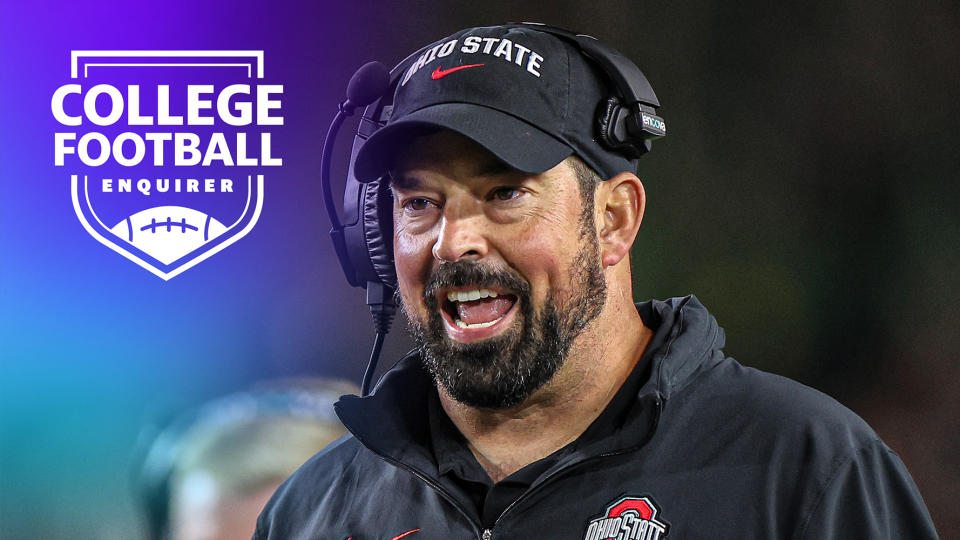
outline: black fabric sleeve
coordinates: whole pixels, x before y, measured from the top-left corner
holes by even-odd
[[[875,539],[938,539],[932,520],[916,486],[899,457],[879,440],[875,440],[837,464],[813,508],[801,526],[796,539],[846,539],[850,538]]]
[[[261,513],[257,521],[256,528],[253,535],[251,540],[265,540],[269,537],[268,527],[265,523],[264,513]]]

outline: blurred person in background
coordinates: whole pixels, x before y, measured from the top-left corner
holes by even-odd
[[[333,404],[340,395],[359,391],[349,382],[323,379],[290,379],[258,386],[254,390],[224,396],[177,417],[163,429],[145,436],[149,441],[144,447],[139,466],[134,472],[136,488],[146,515],[148,538],[152,540],[232,540],[251,537],[257,516],[277,486],[312,455],[347,432],[333,412]]]

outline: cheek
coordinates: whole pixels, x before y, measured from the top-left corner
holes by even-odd
[[[530,234],[527,243],[530,255],[527,259],[540,268],[537,280],[534,284],[534,299],[539,302],[544,302],[549,294],[553,294],[561,305],[569,297],[577,292],[572,288],[578,286],[575,263],[583,246],[581,219],[583,210],[582,201],[578,188],[564,190],[550,215],[544,216],[539,234]]]
[[[536,231],[530,230],[510,244],[511,255],[509,257],[513,267],[531,283],[534,304],[542,304],[549,293],[565,295],[570,287],[570,276],[580,243],[579,235],[566,230],[566,227],[545,227]]]
[[[431,269],[432,259],[432,244],[428,240],[417,235],[409,235],[401,229],[396,232],[393,243],[395,264],[399,288],[405,304],[410,308],[414,309],[422,303],[422,294]]]

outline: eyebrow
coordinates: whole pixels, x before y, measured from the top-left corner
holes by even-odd
[[[402,172],[396,171],[389,171],[387,176],[389,181],[389,187],[404,190],[414,190],[423,184],[419,179],[408,176]]]

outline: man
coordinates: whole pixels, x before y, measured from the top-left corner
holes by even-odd
[[[390,123],[372,136],[357,155],[356,175],[368,179],[388,172],[394,201],[394,256],[402,304],[419,347],[393,367],[370,398],[344,397],[336,407],[351,434],[311,460],[277,491],[260,518],[254,539],[481,538],[607,539],[712,538],[936,538],[929,515],[903,464],[857,416],[826,396],[791,381],[742,366],[723,354],[724,333],[695,297],[633,304],[629,252],[644,215],[645,194],[631,157],[598,142],[595,116],[610,92],[595,66],[570,41],[526,27],[469,28],[437,42],[397,85]]]

